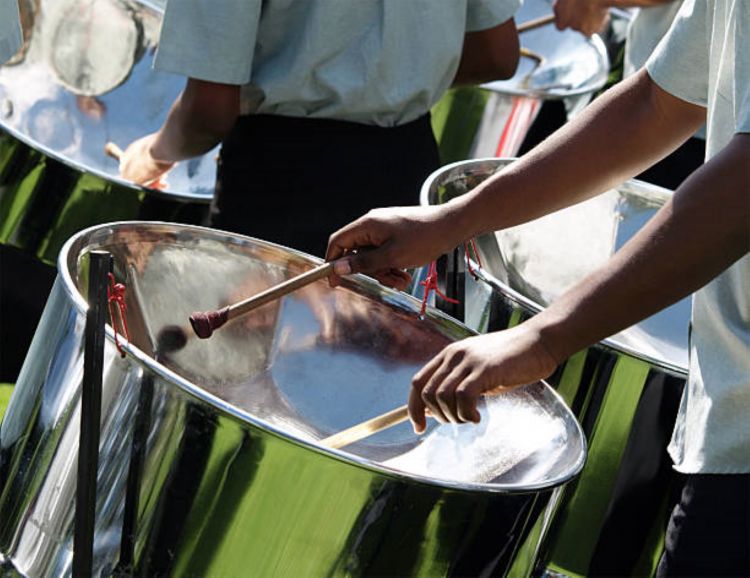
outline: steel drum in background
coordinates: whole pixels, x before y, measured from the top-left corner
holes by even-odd
[[[540,382],[486,401],[480,426],[431,426],[421,439],[404,423],[341,450],[327,450],[318,440],[405,403],[412,374],[446,344],[474,333],[437,310],[420,317],[418,301],[359,275],[332,290],[325,279],[228,324],[205,342],[191,336],[180,350],[164,340],[164,327],[185,323],[191,312],[229,304],[319,264],[314,257],[246,237],[185,225],[127,222],[93,227],[74,236],[61,251],[57,280],[0,430],[0,520],[0,554],[4,570],[30,576],[61,576],[70,574],[86,300],[87,253],[98,248],[113,253],[116,278],[125,283],[130,340],[121,359],[109,334],[105,347],[94,575],[123,571],[140,575],[204,576],[271,575],[504,575],[536,515],[582,468],[586,453],[584,435],[569,409],[550,387]]]
[[[559,31],[551,24],[520,34],[522,53],[516,74],[509,80],[489,82],[479,87],[451,89],[433,109],[433,124],[443,161],[447,163],[467,159],[516,155],[544,101],[565,101],[570,116],[588,103],[591,96],[606,83],[610,65],[606,49],[600,37],[596,35],[588,38],[573,30]],[[553,13],[552,0],[526,0],[515,16],[516,25]]]
[[[0,69],[0,245],[3,281],[0,293],[3,302],[2,339],[4,351],[0,379],[14,381],[55,276],[54,265],[61,247],[71,235],[92,225],[119,220],[165,220],[196,224],[203,223],[208,213],[216,171],[215,152],[180,164],[168,175],[168,189],[159,191],[134,186],[118,177],[118,163],[104,154],[104,145],[110,140],[122,146],[159,128],[185,79],[156,71],[151,68],[162,18],[161,8],[136,0],[22,0],[20,4],[25,43],[19,53]],[[6,320],[13,311],[24,313]],[[31,296],[26,286],[42,296]]]
[[[661,541],[666,525],[668,496],[676,478],[666,451],[687,373],[690,300],[685,300],[568,359],[549,380],[566,401],[584,427],[589,446],[588,461],[579,479],[564,490],[564,498],[554,512],[549,511],[549,533],[533,532],[519,555],[518,564],[537,564],[537,572],[550,571],[565,575],[650,575],[663,545]],[[442,301],[435,303],[480,333],[508,328],[537,313],[575,283],[602,264],[642,227],[670,196],[671,191],[632,179],[601,196],[525,224],[476,239],[482,265],[471,263],[476,276],[466,272],[463,255],[449,255],[443,268],[445,293],[462,301],[458,307]],[[422,205],[440,204],[470,190],[514,159],[482,159],[455,163],[436,171],[425,183],[420,196]]]

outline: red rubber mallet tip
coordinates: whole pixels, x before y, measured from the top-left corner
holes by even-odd
[[[229,307],[218,310],[206,312],[194,312],[189,319],[191,325],[195,333],[199,338],[204,339],[210,338],[214,330],[219,328],[225,324],[228,320],[228,315]]]

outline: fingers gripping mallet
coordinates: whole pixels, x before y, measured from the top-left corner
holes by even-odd
[[[229,320],[247,313],[285,295],[316,281],[329,276],[333,271],[333,262],[328,262],[268,289],[252,297],[217,310],[204,312],[194,312],[189,318],[190,323],[196,335],[202,339],[210,338],[215,330],[221,327]]]

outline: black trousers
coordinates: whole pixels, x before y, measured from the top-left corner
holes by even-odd
[[[682,183],[687,178],[704,163],[706,140],[692,137],[669,155],[642,173],[636,176],[635,178],[673,190],[677,189]]]
[[[657,577],[675,576],[750,577],[750,474],[732,475],[687,475],[679,501],[672,512],[665,539],[665,551],[657,570]]]
[[[420,186],[429,174],[440,166],[437,147],[431,128],[429,114],[399,127],[386,128],[341,121],[262,115],[242,116],[223,143],[220,156],[215,197],[209,224],[216,228],[248,235],[320,256],[324,255],[329,236],[338,229],[375,207],[418,204]]]

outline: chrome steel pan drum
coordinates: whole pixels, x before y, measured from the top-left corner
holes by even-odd
[[[589,444],[588,462],[577,483],[566,488],[565,500],[554,517],[548,538],[531,549],[542,548],[538,563],[570,575],[650,575],[653,559],[657,558],[665,522],[667,494],[674,475],[666,452],[687,370],[690,305],[687,299],[567,360],[550,380],[584,426]],[[462,301],[462,310],[450,310],[474,329],[483,332],[510,327],[536,313],[617,251],[667,200],[672,192],[634,179],[594,199],[538,220],[476,239],[483,266],[473,263],[478,279],[465,271],[463,256],[449,256],[445,284],[451,294]],[[485,159],[456,163],[436,171],[424,184],[421,199],[422,204],[439,204],[467,191],[510,163],[512,159]]]
[[[559,31],[551,24],[520,34],[522,53],[516,74],[509,80],[490,82],[479,87],[454,89],[448,92],[433,109],[433,122],[443,161],[449,162],[472,158],[511,156],[516,155],[543,102],[550,100],[565,100],[570,113],[575,112],[587,103],[592,94],[606,83],[610,65],[604,44],[598,34],[588,38],[573,30]],[[515,16],[516,25],[553,13],[552,0],[526,0]]]
[[[3,311],[1,340],[5,345],[0,380],[15,380],[45,300],[30,296],[27,287],[46,298],[54,278],[54,264],[61,246],[74,233],[95,224],[127,219],[162,220],[201,224],[208,212],[216,172],[215,153],[180,164],[168,175],[168,189],[159,192],[134,186],[118,178],[118,163],[104,154],[104,146],[109,140],[123,146],[159,127],[184,84],[183,78],[151,70],[161,22],[161,10],[136,0],[20,0],[25,43],[19,53],[0,69],[0,253]],[[19,316],[6,319],[12,310]]]
[[[63,576],[70,571],[85,301],[80,289],[86,286],[89,250],[102,249],[114,254],[117,278],[125,283],[131,341],[120,358],[109,334],[105,352],[95,574],[121,569],[141,575],[205,576],[472,575],[504,574],[535,512],[582,468],[586,451],[582,431],[566,406],[548,385],[540,383],[486,401],[480,426],[436,426],[419,439],[405,423],[338,451],[322,447],[320,439],[405,403],[412,374],[446,344],[473,333],[437,310],[420,318],[418,301],[359,276],[332,290],[323,280],[230,323],[205,342],[191,337],[182,349],[170,348],[163,339],[165,326],[185,323],[190,313],[233,302],[317,265],[314,258],[260,241],[196,227],[149,223],[121,223],[91,228],[73,237],[60,253],[58,278],[0,431],[0,460],[5,484],[0,493],[0,549],[7,567],[29,576]]]
[[[60,248],[70,235],[93,224],[139,216],[167,218],[189,212],[185,205],[199,205],[205,210],[212,196],[216,167],[212,153],[179,165],[168,175],[168,190],[158,192],[135,187],[119,178],[118,162],[104,154],[104,145],[110,140],[122,146],[159,128],[171,104],[184,85],[183,78],[151,70],[163,14],[149,3],[132,0],[25,0],[20,3],[24,17],[26,42],[18,55],[0,69],[0,187],[3,215],[0,241],[32,250],[48,262],[54,263]],[[143,203],[163,206],[145,207]]]

